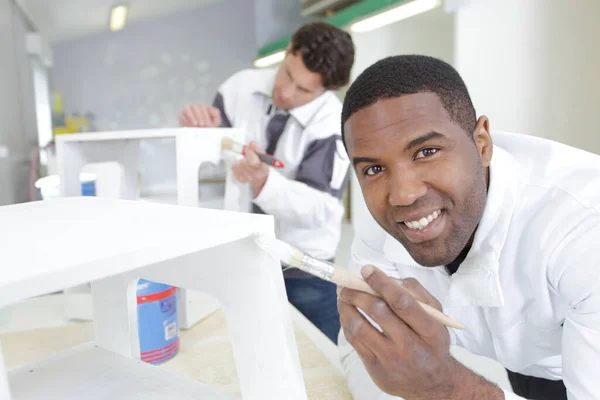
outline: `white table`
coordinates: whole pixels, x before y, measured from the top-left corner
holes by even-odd
[[[243,143],[245,135],[243,130],[231,128],[173,128],[167,129],[117,131],[57,135],[57,167],[61,185],[61,196],[79,196],[81,191],[79,177],[81,171],[93,172],[97,176],[96,183],[97,196],[103,197],[129,199],[134,200],[138,198],[138,165],[140,140],[174,139],[176,146],[176,155],[177,195],[176,203],[180,205],[195,206],[204,206],[198,197],[198,175],[200,166],[206,163],[217,165],[223,160],[231,160],[235,158],[233,154],[221,151],[221,141],[226,135]],[[180,320],[182,328],[187,329],[217,309],[218,305],[215,299],[201,293],[182,289],[179,300]],[[248,185],[241,185],[234,180],[229,169],[227,169],[223,209],[233,211],[248,211],[251,203]],[[68,318],[86,319],[91,309],[88,285],[65,289]]]
[[[13,400],[132,399],[221,399],[228,398],[205,386],[163,371],[140,361],[137,325],[136,282],[141,278],[186,288],[208,292],[220,301],[226,314],[243,399],[304,400],[306,395],[279,261],[257,247],[251,236],[256,231],[274,236],[273,218],[269,216],[131,201],[89,197],[70,198],[0,207],[0,243],[4,244],[0,255],[3,272],[0,276],[0,307],[28,298],[91,282],[94,309],[95,343],[77,347],[26,367],[7,372],[0,356],[0,398]]]

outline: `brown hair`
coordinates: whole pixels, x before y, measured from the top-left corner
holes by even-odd
[[[351,36],[345,31],[327,23],[315,22],[301,26],[292,36],[290,50],[292,54],[301,53],[304,64],[307,69],[322,76],[324,87],[329,90],[335,90],[348,84],[353,63],[355,50]]]

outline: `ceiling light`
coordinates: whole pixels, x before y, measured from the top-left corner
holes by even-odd
[[[405,3],[390,9],[388,9],[376,15],[367,18],[353,24],[350,29],[354,32],[367,32],[384,26],[425,12],[437,7],[441,4],[441,0],[415,0],[408,3]]]
[[[110,22],[110,31],[118,31],[122,29],[125,25],[128,10],[127,6],[123,5],[113,7],[111,11]]]
[[[254,66],[257,68],[261,68],[273,65],[282,62],[285,57],[285,50],[282,50],[275,53],[259,58],[254,61]]]

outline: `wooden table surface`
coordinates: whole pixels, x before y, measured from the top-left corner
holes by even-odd
[[[221,309],[190,329],[180,332],[181,346],[179,353],[171,360],[157,367],[174,372],[232,394],[239,396],[239,384],[236,373],[231,345],[228,336],[227,326],[224,314]],[[39,329],[27,331],[6,333],[0,336],[0,340],[4,351],[6,365],[9,370],[32,362],[68,348],[93,340],[93,324],[88,322],[71,324],[60,327]],[[330,362],[303,330],[295,326],[295,333],[307,392],[309,400],[352,400],[341,371]]]

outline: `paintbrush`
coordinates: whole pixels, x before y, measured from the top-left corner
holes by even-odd
[[[239,143],[228,137],[223,137],[221,144],[221,148],[224,150],[229,150],[244,155],[246,154],[248,147],[247,145],[243,145]],[[267,154],[261,154],[257,153],[260,160],[265,163],[276,168],[284,168],[284,163],[271,155]]]
[[[255,235],[255,241],[257,245],[278,259],[285,264],[299,269],[324,280],[332,282],[340,286],[365,292],[378,297],[382,297],[376,292],[363,280],[344,268],[326,261],[315,258],[288,244],[275,238],[262,235]],[[438,310],[428,305],[417,300],[417,301],[430,316],[446,326],[458,329],[464,330],[465,328],[462,324],[452,319]]]

